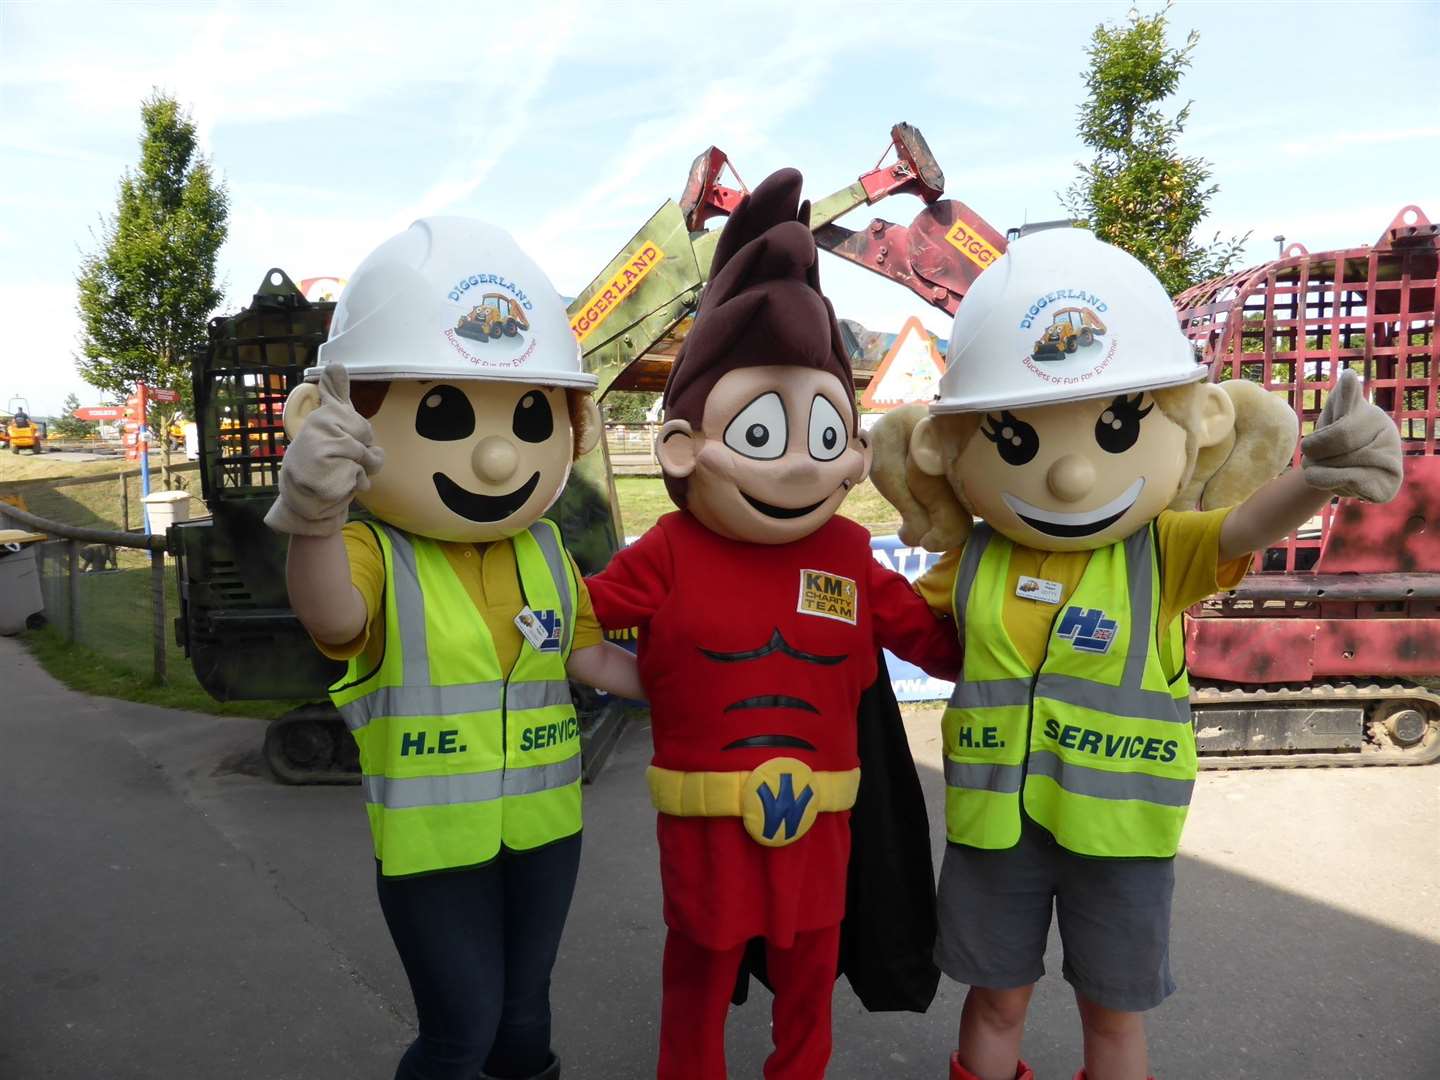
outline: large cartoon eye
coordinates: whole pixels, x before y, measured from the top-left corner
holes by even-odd
[[[416,432],[423,438],[435,441],[453,441],[466,438],[473,434],[475,427],[475,416],[471,405],[465,394],[453,385],[440,384],[425,392],[418,407],[415,422]]]
[[[821,394],[813,399],[809,423],[809,451],[812,457],[821,461],[830,461],[839,456],[847,447],[846,427],[839,413],[831,402]]]
[[[1000,455],[1005,462],[1013,466],[1025,465],[1035,457],[1039,448],[1038,434],[1033,427],[1017,418],[1008,411],[1003,411],[998,418],[992,414],[987,415],[981,426],[981,433],[995,444]],[[984,423],[991,425],[988,430]]]
[[[772,391],[754,400],[737,414],[724,431],[724,441],[727,446],[746,457],[763,460],[776,459],[784,454],[788,440],[788,430],[784,406],[779,394]]]
[[[1137,394],[1132,398],[1121,395],[1112,400],[1097,420],[1095,427],[1095,437],[1098,445],[1108,453],[1117,454],[1125,452],[1135,444],[1140,432],[1140,423],[1153,409],[1154,401],[1143,409],[1139,408],[1143,395]]]
[[[550,438],[554,429],[553,415],[550,405],[544,394],[536,389],[522,395],[515,408],[512,421],[512,430],[519,439],[532,443],[542,443]]]

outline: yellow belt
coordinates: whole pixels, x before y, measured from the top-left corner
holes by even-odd
[[[838,772],[814,771],[798,759],[782,757],[768,760],[750,772],[685,772],[652,766],[646,772],[654,807],[662,813],[684,817],[740,817],[753,839],[765,846],[784,846],[807,834],[818,813],[848,810],[855,804],[860,777],[860,769]]]

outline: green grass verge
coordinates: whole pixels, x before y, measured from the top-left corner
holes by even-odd
[[[118,571],[77,575],[78,624],[75,644],[67,639],[63,567],[46,567],[47,591],[53,606],[48,627],[27,633],[24,639],[45,670],[72,689],[99,695],[219,715],[238,715],[272,718],[300,703],[285,701],[216,701],[199,685],[189,661],[173,637],[173,619],[179,610],[173,563],[167,567],[165,624],[166,684],[157,686],[153,679],[153,648],[149,558],[136,552],[121,551]]]
[[[661,516],[675,509],[664,488],[663,479],[651,477],[617,476],[615,482],[625,534],[632,537],[640,536]],[[884,535],[896,532],[900,523],[900,515],[884,498],[868,479],[848,495],[840,508],[840,514],[866,526],[873,535]]]
[[[164,685],[155,685],[148,670],[140,672],[113,658],[84,645],[69,643],[61,633],[50,627],[26,632],[23,639],[45,671],[70,688],[81,692],[165,707],[218,715],[247,716],[268,719],[282,714],[295,706],[295,702],[249,701],[217,702],[197,682],[187,661],[179,669],[167,664],[168,682]]]

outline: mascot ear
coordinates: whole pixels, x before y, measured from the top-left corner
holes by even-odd
[[[1197,421],[1194,433],[1199,447],[1204,448],[1218,445],[1224,441],[1234,432],[1236,424],[1235,405],[1230,395],[1218,385],[1203,383],[1198,386],[1199,398],[1196,404]]]
[[[577,460],[595,448],[598,444],[603,428],[599,408],[593,396],[587,393],[583,395],[583,415],[579,422],[579,436],[576,442],[575,455]]]
[[[321,406],[321,395],[319,387],[315,383],[302,382],[291,391],[285,402],[283,410],[282,423],[287,441],[294,443],[308,416]]]
[[[696,437],[688,421],[681,419],[666,421],[656,438],[655,449],[656,457],[666,477],[681,479],[686,478],[694,471],[697,453]]]
[[[937,427],[932,418],[928,415],[918,420],[911,432],[909,446],[911,461],[926,475],[938,477],[944,475],[945,469],[943,449]]]

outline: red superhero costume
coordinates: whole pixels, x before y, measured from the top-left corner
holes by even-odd
[[[849,364],[833,311],[819,289],[815,246],[797,172],[785,170],[767,179],[736,208],[716,244],[709,285],[667,383],[657,452],[669,492],[681,511],[667,516],[588,584],[596,615],[607,628],[640,628],[639,671],[651,704],[655,754],[647,776],[656,809],[666,921],[659,1073],[660,1080],[725,1080],[724,1021],[747,941],[762,938],[773,1004],[774,1052],[765,1064],[766,1080],[821,1080],[831,1049],[830,1012],[851,853],[851,815],[860,787],[856,710],[877,675],[877,646],[884,645],[942,677],[953,677],[960,661],[957,635],[896,575],[873,561],[866,530],[833,514],[869,470],[869,446],[859,429]]]
[[[952,678],[960,660],[954,626],[936,619],[904,578],[873,560],[867,530],[844,518],[833,518],[813,534],[788,545],[753,545],[717,536],[682,511],[665,516],[641,540],[617,554],[603,573],[586,580],[598,620],[606,627],[639,627],[639,669],[651,703],[655,766],[686,772],[751,770],[777,756],[795,757],[817,770],[840,772],[857,768],[855,718],[858,699],[875,678],[877,645],[884,647],[941,677]],[[842,920],[849,844],[848,811],[821,813],[808,833],[793,844],[771,848],[755,842],[737,817],[660,817],[658,828],[666,924],[710,949],[730,949],[757,935],[788,949],[796,933],[836,925]],[[854,619],[799,610],[807,572],[855,585]]]

